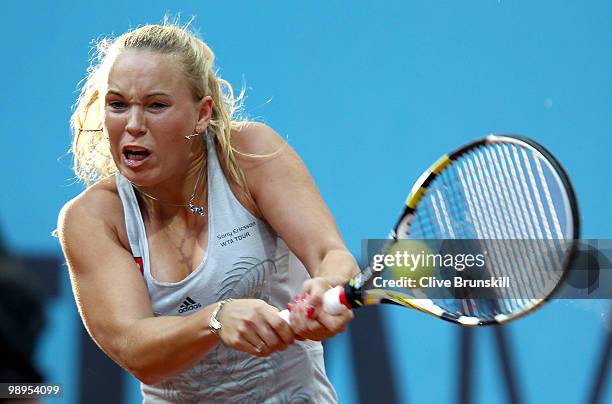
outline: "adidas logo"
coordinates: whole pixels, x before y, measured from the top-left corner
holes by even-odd
[[[179,314],[197,309],[202,307],[203,306],[199,303],[195,302],[192,298],[188,297],[187,297],[180,306],[179,309]]]

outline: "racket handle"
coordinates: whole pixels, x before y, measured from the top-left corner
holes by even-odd
[[[330,314],[335,315],[339,314],[347,308],[347,307],[343,302],[347,301],[344,297],[344,286],[337,286],[333,288],[326,291],[323,297],[323,308],[325,312]],[[284,309],[278,313],[280,317],[288,323],[290,323],[290,313],[288,309]]]
[[[284,309],[284,310],[278,312],[278,314],[283,320],[289,324],[290,324],[290,312],[288,309]]]
[[[333,315],[337,315],[343,312],[348,307],[344,304],[346,303],[344,286],[337,286],[325,292],[323,299],[323,307],[325,312]]]

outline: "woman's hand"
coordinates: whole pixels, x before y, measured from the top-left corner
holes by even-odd
[[[304,292],[301,296],[297,296],[289,306],[291,313],[291,327],[294,333],[300,337],[307,339],[319,341],[333,336],[344,331],[348,323],[354,317],[352,311],[348,309],[337,315],[332,315],[325,312],[323,308],[323,294],[333,286],[330,283],[326,278],[317,277],[307,280],[304,284]]]
[[[292,329],[278,314],[278,309],[258,299],[239,299],[226,303],[220,313],[219,318],[222,327],[219,336],[224,344],[232,348],[258,356],[267,356],[275,352],[284,350],[293,343],[295,337]]]

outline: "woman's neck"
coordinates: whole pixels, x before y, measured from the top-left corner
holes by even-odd
[[[203,157],[192,163],[184,174],[169,178],[162,183],[149,187],[145,187],[135,186],[146,208],[149,217],[156,217],[162,220],[184,213],[187,217],[192,216],[207,216],[207,185],[206,162]]]

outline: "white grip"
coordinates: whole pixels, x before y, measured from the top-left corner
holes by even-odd
[[[334,315],[339,314],[347,308],[341,303],[340,297],[343,292],[343,286],[337,286],[333,288],[326,291],[323,297],[323,308],[325,312]],[[290,314],[289,310],[285,309],[278,313],[280,317],[288,323],[290,323]]]
[[[333,315],[337,315],[343,312],[346,308],[342,303],[340,299],[341,296],[344,292],[344,286],[337,286],[325,292],[323,299],[323,307],[325,312]]]
[[[290,324],[290,313],[288,309],[284,309],[286,310],[279,311],[278,314],[279,316],[289,324]]]

